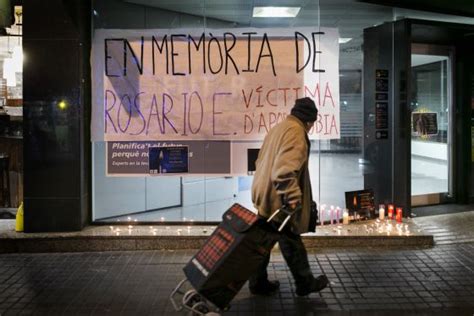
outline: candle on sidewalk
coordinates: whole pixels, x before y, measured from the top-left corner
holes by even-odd
[[[394,205],[390,204],[388,206],[388,217],[391,221],[393,219],[394,207]]]
[[[349,224],[349,214],[347,210],[345,209],[343,212],[343,224],[345,225]]]
[[[384,220],[385,216],[385,205],[381,204],[380,206],[379,204],[379,218],[380,220]]]
[[[402,223],[402,209],[401,207],[397,207],[396,210],[396,220],[398,223]]]

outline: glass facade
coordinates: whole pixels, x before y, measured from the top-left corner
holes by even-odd
[[[451,173],[450,164],[452,142],[451,119],[452,107],[451,61],[449,51],[445,51],[445,56],[429,54],[426,49],[424,55],[419,51],[424,49],[417,47],[412,55],[412,95],[411,99],[412,117],[411,163],[412,167],[412,195],[439,193],[450,193],[449,179]],[[430,130],[430,123],[432,119],[436,119],[436,129]]]
[[[160,29],[193,30],[197,32],[210,32],[214,29],[224,29],[233,32],[250,28],[270,30],[295,29],[309,27],[319,30],[324,27],[338,29],[338,47],[339,107],[340,129],[338,138],[329,140],[315,139],[311,141],[310,172],[312,178],[313,196],[317,203],[345,207],[345,192],[365,189],[364,174],[370,173],[371,166],[364,163],[369,158],[363,155],[364,127],[372,117],[364,115],[363,88],[364,65],[363,61],[364,29],[410,16],[442,20],[455,18],[345,0],[326,2],[308,1],[294,18],[283,17],[263,18],[252,17],[253,3],[247,2],[230,4],[206,1],[164,1],[156,2],[106,0],[94,2],[94,34],[101,30],[151,30]],[[204,173],[182,176],[110,175],[111,166],[107,156],[111,149],[104,140],[94,139],[92,147],[92,207],[93,221],[125,221],[130,220],[160,222],[207,222],[220,221],[222,213],[233,203],[237,202],[252,209],[251,194],[252,175],[231,173],[222,174],[222,157],[216,157],[216,149],[233,152],[260,147],[261,141],[234,141],[219,143],[203,140],[191,144],[192,152],[202,158],[194,164]],[[426,139],[419,135],[413,135],[413,142],[448,144],[448,133],[447,98],[449,94],[446,58],[412,67],[412,75],[417,88],[415,98],[419,104],[426,105],[426,110],[438,113],[439,132],[434,136]],[[436,192],[448,192],[447,174],[440,189]],[[232,160],[231,164],[247,164],[247,162]],[[201,79],[212,81],[213,76],[205,75]],[[265,5],[271,6],[273,1],[265,1]],[[417,185],[413,184],[413,192],[417,191]],[[391,60],[395,52],[389,51]],[[103,102],[102,98],[92,102]],[[168,80],[169,85],[176,84]]]

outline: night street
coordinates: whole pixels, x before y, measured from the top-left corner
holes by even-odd
[[[325,272],[332,284],[320,294],[314,294],[306,298],[296,297],[290,274],[278,250],[272,256],[270,278],[281,281],[281,290],[275,296],[266,298],[251,296],[246,285],[234,300],[231,309],[224,315],[318,315],[346,313],[361,315],[411,314],[424,315],[441,314],[472,315],[474,311],[474,243],[441,245],[430,249],[396,250],[363,249],[355,250],[328,250],[321,253],[310,253],[310,260],[314,274]],[[0,315],[34,314],[45,315],[186,315],[174,311],[168,297],[171,291],[183,277],[182,268],[195,251],[141,251],[135,252],[71,253],[39,254],[4,254],[0,255],[1,282]]]
[[[474,315],[474,0],[446,1],[420,0],[400,1],[378,0],[145,0],[0,0],[0,316],[14,315],[253,316],[379,316]]]

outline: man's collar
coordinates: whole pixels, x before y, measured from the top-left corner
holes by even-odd
[[[305,124],[299,119],[297,117],[290,114],[286,117],[289,119],[293,121],[295,121],[304,128],[305,128]]]

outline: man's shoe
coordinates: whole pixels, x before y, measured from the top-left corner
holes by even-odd
[[[250,292],[254,295],[261,295],[268,296],[273,294],[279,289],[280,285],[279,281],[275,280],[277,281],[267,281],[260,283],[255,286],[251,287],[249,287]]]
[[[297,287],[296,292],[297,296],[306,296],[314,292],[318,292],[326,288],[329,282],[327,277],[325,275],[321,275],[316,278],[313,277],[311,281],[308,285],[304,286]]]

